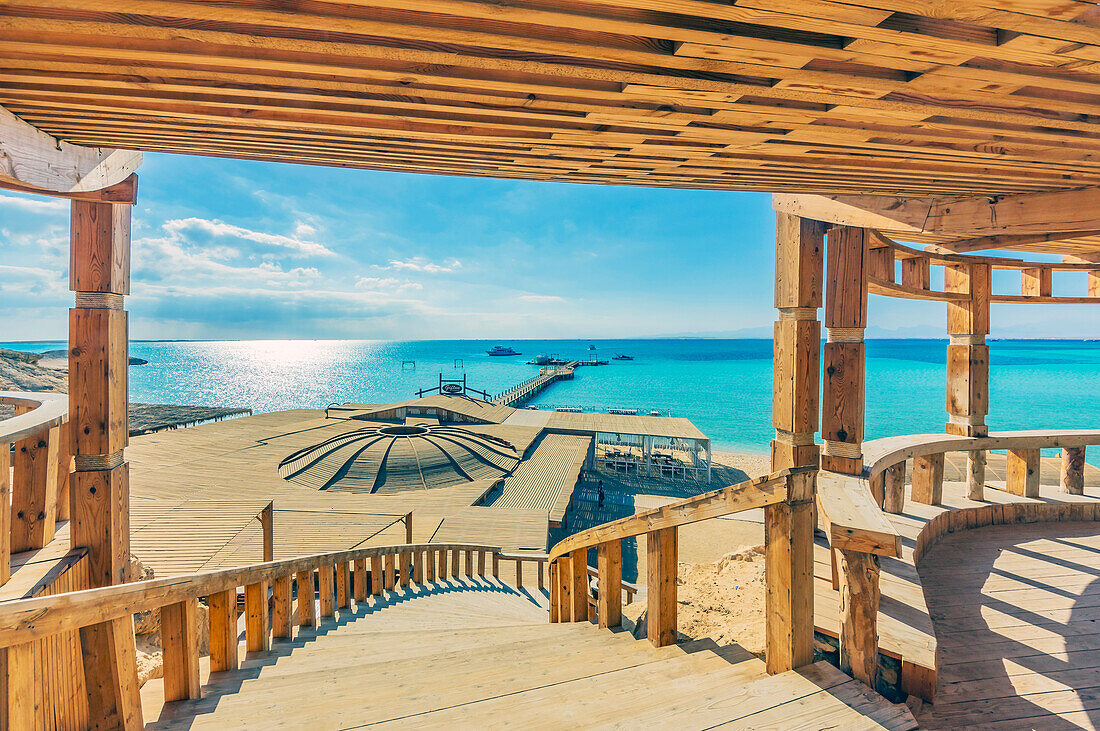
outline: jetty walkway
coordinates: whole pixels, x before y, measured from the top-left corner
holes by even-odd
[[[570,361],[564,365],[545,368],[541,369],[539,374],[517,385],[492,399],[492,403],[503,406],[515,406],[526,401],[557,381],[573,379],[576,367],[580,365],[578,361]]]

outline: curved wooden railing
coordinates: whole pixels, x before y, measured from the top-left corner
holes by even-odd
[[[987,292],[990,303],[1100,304],[1100,265],[1092,263],[1052,262],[1035,262],[1011,258],[914,249],[899,243],[877,231],[870,231],[871,239],[866,256],[868,291],[873,294],[912,299],[941,301],[970,300],[970,293],[949,274],[945,275],[943,291],[932,289],[931,266],[942,266],[946,270],[976,266],[992,269],[1017,271],[1020,276],[1020,294]],[[1053,295],[1053,285],[1055,272],[1087,272],[1086,292],[1081,296]],[[896,275],[897,262],[900,262],[901,276]]]
[[[79,630],[82,644],[99,640],[106,643],[108,667],[84,667],[84,675],[89,679],[88,712],[92,727],[142,728],[142,711],[137,676],[132,614],[159,610],[164,663],[164,697],[166,701],[200,697],[197,602],[205,596],[209,610],[209,639],[211,671],[238,670],[238,588],[244,586],[245,641],[248,652],[270,651],[272,639],[291,638],[293,622],[302,627],[316,626],[352,604],[411,583],[425,584],[460,576],[486,576],[488,557],[492,557],[492,576],[499,578],[500,561],[545,562],[545,554],[503,553],[499,547],[456,543],[409,544],[363,548],[67,593],[0,604],[0,652],[6,660],[6,728],[36,728],[35,684],[42,681],[36,675],[35,641]]]
[[[66,394],[0,391],[0,404],[15,406],[15,417],[0,421],[0,586],[8,581],[11,571],[11,554],[42,548],[54,538],[56,520],[69,518],[69,476],[71,460],[71,444],[66,426],[68,421],[68,398]],[[13,466],[12,477],[9,485],[9,469]]]
[[[1084,490],[1085,447],[1100,444],[1100,430],[1036,430],[1013,432],[996,432],[980,437],[933,434],[907,435],[866,442],[862,446],[864,467],[860,475],[823,471],[818,474],[816,499],[832,551],[834,588],[843,588],[849,599],[842,602],[841,635],[841,656],[856,659],[866,677],[875,678],[878,654],[876,620],[878,608],[878,556],[901,557],[902,540],[886,515],[904,512],[907,460],[914,460],[910,500],[929,505],[941,505],[946,452],[967,452],[967,498],[978,501],[984,500],[986,453],[991,450],[1007,450],[1005,491],[1024,498],[1039,498],[1040,449],[1061,448],[1061,490],[1079,496]]]
[[[658,647],[677,642],[676,610],[677,530],[680,526],[756,508],[768,508],[784,504],[808,508],[813,495],[815,467],[802,467],[784,470],[591,528],[560,541],[550,552],[550,622],[585,622],[589,617],[588,550],[594,548],[598,551],[596,618],[600,627],[618,627],[622,619],[620,595],[622,588],[621,540],[632,537],[647,536],[647,631],[649,640]],[[812,592],[812,530],[807,509],[802,534],[792,537],[790,514],[769,514],[766,518],[770,528],[766,533],[766,562],[773,562],[768,568],[769,592],[783,592],[786,596],[806,597],[806,592]],[[768,671],[777,672],[801,663],[774,644],[780,637],[798,635],[789,613],[769,605],[768,617]],[[777,565],[795,552],[807,563],[798,572]],[[809,625],[799,630],[812,640],[812,616],[800,618]]]

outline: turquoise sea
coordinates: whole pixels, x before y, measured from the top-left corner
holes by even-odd
[[[387,403],[412,397],[417,389],[434,386],[441,372],[447,377],[466,375],[470,386],[495,394],[537,373],[538,367],[524,362],[538,354],[607,360],[621,352],[636,359],[579,369],[575,380],[554,385],[533,402],[543,406],[577,406],[589,410],[623,407],[687,417],[712,438],[717,449],[765,453],[773,432],[770,425],[772,344],[770,340],[653,339],[649,340],[570,340],[502,342],[522,352],[520,357],[489,357],[486,352],[496,341],[300,341],[132,342],[130,354],[150,362],[130,369],[131,401],[247,407],[259,412],[301,407],[322,407],[333,402]],[[1100,428],[1100,341],[991,341],[991,386],[989,423],[993,429]],[[945,340],[869,340],[867,378],[867,438],[943,430],[945,421]],[[65,348],[65,343],[47,342],[0,343],[0,347],[29,351]],[[1090,450],[1089,462],[1100,465],[1100,449]]]

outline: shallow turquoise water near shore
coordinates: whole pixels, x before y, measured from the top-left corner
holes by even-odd
[[[538,367],[524,363],[536,354],[553,354],[567,358],[610,360],[617,352],[635,356],[635,360],[579,369],[574,380],[554,385],[533,402],[543,406],[575,406],[593,410],[623,407],[687,417],[714,440],[717,449],[765,453],[773,432],[770,424],[772,344],[770,340],[655,339],[602,341],[572,340],[506,342],[524,355],[517,357],[489,357],[486,352],[496,341],[292,341],[132,342],[130,354],[150,361],[149,365],[130,367],[130,392],[132,401],[249,407],[257,411],[322,407],[333,402],[387,403],[413,397],[415,390],[434,386],[441,372],[447,377],[466,375],[470,386],[495,394],[537,373]],[[991,341],[990,425],[993,429],[1064,428],[1100,428],[1100,341]],[[945,423],[945,340],[872,340],[867,343],[867,439],[899,434],[942,431]],[[65,347],[64,342],[0,343],[0,347],[34,352]],[[1100,450],[1090,450],[1089,462],[1100,464]]]

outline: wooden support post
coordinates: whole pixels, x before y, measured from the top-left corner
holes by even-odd
[[[1008,451],[1006,470],[1006,489],[1009,493],[1019,496],[1031,498],[1039,498],[1039,489],[1040,449],[1016,449]]]
[[[384,587],[386,591],[393,591],[397,585],[396,570],[397,555],[390,553],[385,555],[384,562],[385,560]]]
[[[353,584],[354,598],[357,604],[366,601],[368,594],[366,559],[356,559],[354,562],[354,579]]]
[[[11,496],[10,467],[11,462],[10,443],[6,442],[0,442],[0,585],[7,583],[11,575],[11,512],[10,508]]]
[[[197,598],[163,606],[160,610],[161,640],[163,651],[163,689],[165,702],[201,698],[199,668],[199,643],[197,615],[198,611]]]
[[[571,622],[577,622],[588,621],[588,596],[587,549],[578,549],[570,554],[569,598],[571,603],[570,612]]]
[[[245,586],[245,617],[246,647],[248,652],[262,652],[270,649],[270,641],[267,586],[266,582],[259,582]]]
[[[16,553],[43,548],[53,539],[57,514],[57,482],[59,435],[60,427],[54,427],[45,432],[25,439],[15,444],[11,514],[11,552]]]
[[[209,628],[210,666],[211,672],[232,671],[238,668],[238,627],[237,619],[236,588],[226,590],[209,595],[208,599],[209,619]]]
[[[873,688],[878,677],[878,644],[877,617],[879,601],[879,560],[877,555],[839,549],[841,594],[840,669]]]
[[[292,578],[289,574],[275,578],[273,583],[272,620],[272,632],[273,638],[284,639],[291,639],[293,635],[292,628],[292,611],[293,607],[292,588]]]
[[[381,596],[384,589],[384,577],[383,560],[381,556],[370,556],[371,570],[371,592],[373,596]]]
[[[350,583],[349,564],[346,562],[341,562],[335,565],[335,575],[336,607],[339,609],[346,609],[350,607]]]
[[[415,551],[413,554],[413,582],[419,585],[424,584],[424,576],[423,555],[423,551]]]
[[[808,665],[813,661],[814,602],[813,597],[813,515],[810,508],[814,493],[815,473],[802,473],[788,477],[788,501],[765,506],[765,521],[766,641],[766,666],[769,673],[774,674]]]
[[[1037,296],[1048,297],[1052,295],[1053,270],[1049,267],[1034,267],[1021,269],[1021,295],[1026,296]]]
[[[474,576],[474,567],[473,552],[469,550],[465,551],[464,570],[465,576],[470,577]]]
[[[261,523],[263,536],[263,562],[270,562],[274,560],[274,511],[273,502],[270,502],[259,515],[259,519]]]
[[[411,544],[414,542],[413,537],[413,513],[409,512],[404,516],[405,532],[405,540],[406,544]]]
[[[647,533],[647,621],[648,639],[654,646],[659,647],[676,644],[678,638],[677,631],[677,527],[661,529]]]
[[[438,574],[437,570],[438,566],[436,554],[435,550],[427,550],[425,553],[425,558],[426,580],[429,583],[435,583],[438,578]]]
[[[848,474],[860,474],[863,468],[862,445],[864,428],[865,332],[867,312],[867,285],[864,267],[867,235],[865,229],[842,226],[830,229],[828,233],[825,316],[827,339],[824,348],[821,429],[824,446],[821,458],[821,468]]]
[[[1100,269],[1092,270],[1087,273],[1087,296],[1089,297],[1100,298]]]
[[[899,514],[904,511],[906,472],[906,463],[904,460],[886,469],[882,474],[884,487],[884,498],[883,507],[885,512]]]
[[[132,617],[126,616],[81,628],[79,632],[91,727],[99,729],[121,729],[138,731],[144,727],[137,673],[135,640]]]
[[[318,591],[320,615],[321,620],[334,617],[335,613],[335,604],[334,569],[332,564],[322,564],[318,569]]]
[[[546,580],[545,576],[546,568],[546,562],[542,561],[536,562],[537,570],[537,578],[539,590],[544,590],[546,587]]]
[[[29,642],[12,645],[0,650],[0,670],[3,674],[4,683],[2,687],[3,707],[0,711],[0,727],[6,730],[33,729],[41,727],[36,700],[36,683],[38,679],[35,669],[35,660],[38,653],[38,642]],[[0,446],[5,452],[9,445],[5,444]]]
[[[608,543],[600,544],[598,548],[598,608],[597,613],[598,623],[601,628],[618,627],[622,622],[622,607],[621,596],[622,573],[621,540],[614,540]]]
[[[76,294],[76,306],[70,310],[69,337],[69,415],[76,467],[71,484],[71,543],[88,549],[90,586],[97,587],[122,583],[129,554],[129,494],[128,471],[123,452],[128,442],[128,323],[122,300],[129,291],[130,231],[130,205],[74,200],[71,204],[70,259],[70,287]]]
[[[824,243],[824,224],[779,212],[777,217],[775,304],[779,316],[774,326],[773,385],[773,425],[777,433],[771,444],[772,469],[776,471],[787,467],[818,464],[818,448],[814,440],[818,425],[818,404],[820,361],[820,324],[817,318],[822,302],[822,274]]]
[[[1085,446],[1076,448],[1064,448],[1061,452],[1060,482],[1062,490],[1068,494],[1079,495],[1083,494],[1084,486]]]
[[[930,290],[930,260],[925,256],[920,256],[902,260],[902,286],[924,290]]]
[[[985,451],[979,450],[972,450],[967,453],[967,498],[976,501],[984,501],[984,492],[987,456]]]
[[[411,580],[411,555],[407,552],[401,552],[398,555],[400,581],[399,582],[401,587],[406,587],[410,586]]]
[[[494,578],[499,579],[499,569],[500,557],[498,552],[494,552],[492,555],[492,574]]]
[[[297,611],[299,627],[315,627],[319,624],[316,614],[315,603],[314,570],[298,571],[296,575],[297,605]]]
[[[477,554],[477,572],[478,576],[484,577],[486,574],[486,551],[479,551]]]
[[[517,588],[523,588],[523,561],[519,559],[515,559],[516,585]]]
[[[868,481],[869,488],[876,505],[881,508],[885,503],[886,497],[885,498],[886,488],[886,478],[884,472],[870,477]]]
[[[944,455],[942,452],[924,456],[913,457],[913,469],[911,497],[914,502],[929,505],[940,505],[942,501],[942,491],[944,468]]]
[[[944,291],[970,295],[966,300],[952,300],[947,303],[947,330],[950,340],[947,349],[947,408],[949,420],[946,426],[947,433],[963,436],[987,436],[988,430],[985,421],[988,410],[988,347],[985,339],[989,332],[991,281],[991,268],[989,264],[961,264],[944,267]]]
[[[461,555],[461,551],[454,549],[450,551],[451,555],[451,559],[449,573],[452,578],[460,578],[461,574],[460,563]]]

